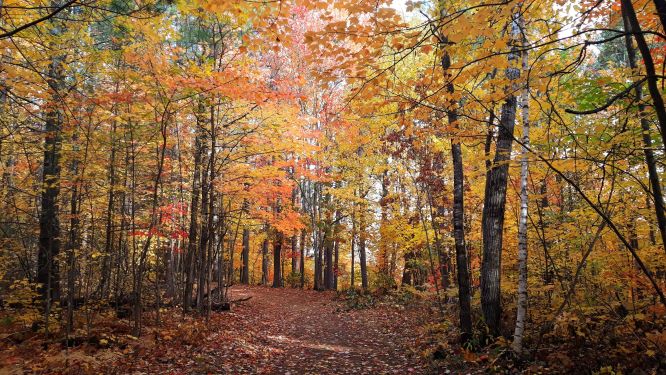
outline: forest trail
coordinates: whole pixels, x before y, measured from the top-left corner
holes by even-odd
[[[211,321],[220,328],[181,349],[170,345],[155,345],[137,362],[127,363],[124,369],[138,371],[148,368],[153,371],[194,374],[220,373],[299,374],[393,374],[425,373],[427,365],[410,349],[415,342],[416,332],[424,316],[416,310],[404,310],[399,306],[383,305],[378,307],[362,309],[348,309],[344,300],[336,298],[334,293],[285,288],[279,289],[264,287],[236,285],[230,289],[230,299],[235,300],[251,297],[251,299],[235,305],[230,312],[214,313]]]

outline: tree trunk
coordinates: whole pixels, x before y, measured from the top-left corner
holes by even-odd
[[[334,280],[333,279],[333,239],[331,224],[327,224],[327,234],[325,234],[326,239],[324,243],[325,262],[324,283],[324,288],[328,290],[333,289]]]
[[[242,236],[243,236],[242,253],[242,265],[240,278],[242,284],[249,284],[249,263],[250,233],[249,228],[244,228]]]
[[[621,0],[622,12],[626,18],[632,34],[637,43],[638,48],[641,54],[646,71],[646,78],[648,85],[648,90],[652,99],[654,109],[656,113],[663,145],[666,145],[666,109],[658,85],[658,80],[654,63],[649,46],[642,31],[639,23],[631,0]],[[666,16],[658,8],[662,22]],[[665,250],[666,252],[666,244],[663,244]],[[655,1],[656,4],[662,1]]]
[[[305,229],[301,230],[300,244],[299,242],[300,248],[300,287],[303,288],[305,287],[305,249],[306,233]]]
[[[297,248],[297,236],[298,235],[294,234],[291,237],[291,270],[292,278],[299,273],[298,260],[299,260]]]
[[[323,257],[324,249],[326,238],[326,232],[320,229],[316,229],[319,234],[319,239],[318,243],[314,247],[315,251],[314,284],[314,289],[320,291],[318,290],[323,290],[324,286],[323,277]]]
[[[513,93],[514,87],[508,87],[508,96],[502,106],[501,111],[498,136],[495,157],[486,182],[482,223],[483,233],[483,255],[481,275],[481,301],[483,315],[491,335],[496,336],[500,335],[501,293],[500,289],[501,269],[501,257],[503,238],[504,219],[509,163],[512,147],[517,105],[517,98]],[[508,80],[513,83],[519,78],[520,73],[518,68],[510,67],[505,70]],[[519,32],[516,22],[512,19],[511,26],[512,37],[514,41]],[[517,59],[517,54],[514,47],[508,57],[510,61]]]
[[[268,230],[267,233],[267,238],[265,238],[262,244],[262,279],[261,284],[264,285],[268,285],[269,274],[269,268],[268,270],[269,262],[268,253],[269,249]]]
[[[291,237],[291,251],[290,255],[291,259],[291,282],[295,283],[294,279],[298,272],[299,267],[298,262],[299,260],[297,250],[297,235],[295,232]],[[295,186],[292,190],[292,198],[291,196],[292,209],[296,210],[298,194],[298,190]],[[292,166],[290,169],[290,178],[294,180],[294,169]]]
[[[464,213],[464,171],[462,159],[462,151],[460,141],[452,139],[451,150],[454,176],[453,217],[453,234],[455,246],[458,291],[459,299],[459,316],[461,332],[461,341],[463,344],[467,342],[472,338],[471,299],[471,291],[467,249],[464,225],[465,220]],[[452,95],[454,91],[453,81],[451,83],[452,76],[449,70],[451,63],[449,54],[446,51],[442,57],[442,67],[449,82],[447,85],[447,92]],[[458,105],[454,102],[450,102],[451,107],[448,112],[448,121],[451,126],[457,127],[458,115],[455,106]]]
[[[218,286],[217,295],[218,303],[222,303],[223,297],[227,294],[224,293],[226,286],[226,268],[224,256],[224,244],[227,231],[226,226],[226,214],[224,208],[224,199],[222,195],[220,197],[220,210],[222,211],[220,215],[220,224],[217,229],[218,233],[217,237],[218,237],[217,243],[218,265],[217,276]]]
[[[658,225],[662,241],[662,245],[666,250],[666,219],[662,188],[653,149],[650,128],[650,122],[647,116],[646,108],[643,102],[642,84],[635,87],[636,102],[638,103],[638,109],[642,133],[642,137],[644,148],[645,161],[648,171],[649,180],[653,198],[655,203],[654,207]],[[636,52],[632,44],[630,36],[628,34],[625,38],[625,43],[627,51],[629,68],[634,69],[638,69]],[[629,18],[626,13],[627,9],[623,7],[623,18],[625,30],[631,33],[632,27]],[[666,17],[665,15],[660,14],[660,17]]]
[[[355,206],[354,209],[351,220],[352,220],[351,242],[351,264],[350,285],[351,289],[355,289],[355,252],[356,230],[356,223]]]
[[[367,273],[366,252],[366,232],[365,211],[365,207],[362,207],[360,212],[359,233],[359,260],[361,275],[362,287],[363,291],[368,289],[368,277]]]
[[[116,270],[114,286],[113,290],[114,294],[114,299],[117,301],[120,296],[123,295],[123,281],[125,278],[126,272],[125,261],[129,252],[127,247],[129,246],[127,236],[128,231],[127,208],[128,204],[127,193],[129,189],[129,185],[130,147],[125,146],[123,180],[123,188],[120,192],[119,200],[120,204],[119,210],[120,216],[120,231],[118,237],[118,253],[116,257],[114,266]],[[126,130],[123,137],[126,142],[127,140],[127,132]]]
[[[389,241],[386,237],[388,218],[388,199],[390,183],[387,169],[382,173],[381,180],[381,185],[380,212],[380,232],[381,238],[379,244],[379,252],[377,259],[378,271],[389,279],[389,256],[388,245]]]
[[[76,249],[80,247],[80,240],[79,195],[80,185],[78,162],[75,155],[70,168],[73,178],[73,183],[70,201],[70,220],[69,237],[67,245],[67,322],[66,329],[68,340],[73,328],[74,323],[73,314],[73,304],[75,296],[75,271]],[[72,139],[75,143],[76,134]]]
[[[205,293],[204,289],[206,277],[206,268],[208,264],[207,255],[206,251],[209,237],[209,191],[210,187],[209,180],[209,174],[211,170],[209,152],[207,142],[207,137],[203,136],[202,142],[205,146],[202,149],[202,163],[204,167],[202,171],[201,194],[202,194],[201,203],[201,234],[199,239],[198,258],[198,263],[197,302],[197,308],[199,313],[203,313],[203,304]]]
[[[216,177],[216,170],[215,165],[216,159],[216,137],[215,106],[210,106],[210,150],[209,165],[208,167],[210,176],[208,183],[208,194],[207,225],[205,233],[206,245],[201,247],[202,251],[207,248],[207,254],[203,270],[203,280],[206,287],[205,293],[208,297],[207,310],[207,318],[210,314],[212,301],[211,290],[211,279],[212,273],[214,240],[215,238],[214,230],[215,208],[215,192],[214,185]]]
[[[416,279],[416,270],[415,266],[416,258],[416,254],[412,251],[407,251],[404,255],[404,262],[405,262],[401,284],[404,286],[407,285],[414,286]]]
[[[201,125],[197,123],[197,134],[195,138],[194,169],[192,184],[190,211],[190,223],[188,239],[188,246],[184,264],[185,278],[185,282],[183,304],[183,309],[187,312],[191,309],[192,301],[193,284],[194,276],[194,260],[197,249],[198,219],[200,188],[201,163],[202,147],[201,133],[202,133]]]
[[[51,300],[60,299],[60,278],[57,260],[61,248],[58,199],[60,191],[60,158],[62,143],[62,125],[63,119],[61,111],[58,107],[61,100],[60,95],[64,79],[62,64],[63,57],[59,56],[53,58],[50,65],[47,80],[51,94],[51,98],[45,118],[45,134],[43,162],[41,202],[41,208],[39,220],[39,235],[37,273],[37,281],[40,285],[39,292],[45,306],[45,314],[49,313]]]
[[[334,261],[333,270],[333,290],[337,290],[338,288],[338,278],[339,256],[339,240],[336,239],[334,243],[334,258],[333,263]]]
[[[272,288],[278,288],[282,286],[281,261],[281,254],[283,238],[283,234],[279,231],[276,233],[276,237],[274,241],[274,251],[273,256],[274,254],[273,264],[274,268],[273,283]]]
[[[513,338],[512,347],[513,351],[519,354],[522,352],[522,341],[525,327],[526,319],[528,296],[527,284],[528,280],[528,270],[527,266],[528,258],[528,241],[527,231],[528,209],[528,176],[529,170],[528,149],[530,140],[529,135],[530,128],[529,117],[529,102],[530,96],[529,83],[526,83],[522,99],[522,122],[523,128],[521,154],[520,199],[520,210],[518,228],[518,268],[519,276],[516,321]],[[523,46],[525,49],[522,53],[522,70],[524,75],[527,76],[529,67],[528,62],[527,41],[525,37],[524,22],[521,14],[518,22],[521,29]]]

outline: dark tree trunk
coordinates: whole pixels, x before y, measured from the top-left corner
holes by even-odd
[[[243,241],[242,248],[242,265],[240,278],[242,284],[249,284],[249,259],[250,237],[250,232],[248,228],[244,228],[242,236],[243,236],[242,241]]]
[[[208,264],[207,255],[206,251],[209,237],[208,227],[209,211],[209,188],[210,158],[208,157],[207,136],[202,139],[204,145],[202,153],[202,162],[205,166],[202,172],[201,195],[202,193],[201,204],[201,234],[199,239],[198,258],[198,263],[197,301],[197,308],[200,314],[203,310],[203,303],[205,296],[205,290],[204,290],[206,274],[206,268]]]
[[[274,268],[273,283],[272,287],[277,288],[282,287],[281,258],[281,254],[283,238],[283,234],[277,231],[276,236],[274,243],[274,251],[273,256],[274,254],[273,264]]]
[[[382,187],[380,202],[380,234],[384,234],[386,230],[385,229],[388,223],[388,199],[390,184],[390,182],[387,169],[382,173],[381,180],[381,189]],[[379,273],[385,275],[388,279],[390,275],[389,268],[389,258],[388,241],[386,238],[382,238],[379,244],[379,253],[377,261]]]
[[[315,252],[314,283],[314,290],[324,290],[323,265],[323,256],[326,239],[326,232],[319,229],[319,234],[320,238],[318,242],[319,242],[315,248]]]
[[[127,209],[128,204],[127,193],[129,185],[129,176],[130,154],[129,147],[126,147],[124,160],[123,183],[123,188],[120,193],[119,199],[120,203],[119,211],[120,215],[120,231],[118,237],[118,253],[115,259],[114,267],[116,270],[113,292],[114,292],[114,299],[117,301],[120,296],[124,294],[123,289],[123,281],[125,278],[126,273],[125,260],[127,259],[128,249],[128,243],[127,234],[128,230]],[[127,132],[125,132],[124,139],[127,140]]]
[[[215,208],[215,192],[214,185],[216,177],[216,170],[215,166],[216,160],[216,137],[215,106],[210,106],[210,144],[209,171],[210,175],[208,183],[208,212],[206,232],[206,246],[202,246],[202,250],[207,249],[207,253],[204,270],[205,271],[202,278],[205,283],[206,289],[205,293],[208,297],[207,310],[207,314],[210,314],[212,303],[211,289],[210,285],[212,273],[214,240],[215,240],[214,228]],[[204,284],[202,282],[202,290]]]
[[[333,284],[333,290],[337,290],[338,288],[338,283],[339,251],[339,240],[336,239],[334,243],[334,254],[333,279],[334,277]]]
[[[650,123],[647,117],[646,107],[643,103],[643,97],[642,84],[635,87],[636,102],[638,103],[638,109],[642,133],[642,138],[644,146],[644,151],[645,161],[648,171],[650,186],[652,189],[652,195],[655,203],[654,207],[658,225],[662,241],[662,246],[666,247],[666,217],[664,209],[664,203],[661,183],[653,150],[650,128]],[[635,70],[638,69],[636,52],[632,44],[630,36],[628,34],[625,38],[625,45],[627,50],[629,67]],[[624,18],[623,16],[625,30],[629,32],[633,30],[630,20],[626,13],[627,9],[623,8]],[[662,21],[666,18],[666,14],[660,14]]]
[[[361,275],[362,286],[363,290],[368,290],[368,277],[367,273],[366,252],[366,231],[365,214],[363,206],[360,213],[359,234],[359,260]]]
[[[297,235],[295,234],[291,236],[291,269],[291,271],[292,277],[298,274],[298,268],[299,270],[298,264],[299,256],[298,258],[297,243]]]
[[[285,263],[285,255],[283,251],[281,254],[281,269],[280,267],[281,275],[280,273],[281,286],[284,286],[284,280],[285,278],[284,273],[286,268]],[[284,237],[283,238],[284,240]]]
[[[355,209],[352,215],[352,223],[351,240],[350,238],[351,244],[351,266],[350,283],[351,289],[355,289],[355,252],[356,230],[356,220]]]
[[[452,158],[454,170],[454,192],[453,215],[453,229],[454,233],[457,273],[457,278],[460,310],[459,312],[461,331],[461,338],[462,342],[468,341],[471,337],[472,331],[471,308],[471,294],[470,277],[468,267],[468,258],[464,227],[464,181],[461,144],[455,141],[452,145]]]
[[[62,144],[62,114],[58,106],[60,101],[59,94],[63,82],[62,57],[57,57],[52,60],[47,79],[52,97],[52,102],[46,114],[42,181],[41,206],[39,221],[39,235],[37,273],[37,282],[41,285],[39,289],[40,295],[45,304],[45,309],[48,314],[51,300],[60,299],[60,278],[57,260],[61,247],[58,199],[60,191],[60,156]]]
[[[299,259],[297,249],[297,240],[298,236],[295,232],[291,237],[291,251],[290,255],[291,259],[291,282],[295,283],[294,277],[298,274],[298,270],[299,268],[298,263]],[[292,192],[292,197],[291,201],[293,209],[296,209],[298,194],[298,189],[293,187]],[[290,178],[294,180],[294,169],[293,166],[290,170]]]
[[[452,140],[451,151],[453,167],[453,178],[454,182],[453,201],[453,235],[455,244],[457,279],[459,299],[459,314],[461,333],[461,342],[468,342],[472,335],[471,302],[471,293],[470,278],[468,266],[468,258],[464,225],[465,221],[464,212],[464,174],[461,145],[459,141]],[[454,90],[453,82],[450,82],[452,76],[449,70],[451,62],[448,52],[444,52],[441,63],[448,81],[446,89],[449,94],[453,94]],[[451,101],[448,113],[448,122],[453,127],[457,127],[458,115],[455,107],[456,103]]]
[[[226,225],[226,213],[224,207],[224,199],[222,195],[220,195],[219,203],[220,205],[220,222],[217,231],[217,245],[216,243],[218,258],[218,262],[217,279],[218,283],[217,294],[218,303],[222,303],[225,295],[226,287],[226,267],[224,253],[224,245],[225,243],[227,230]]]
[[[409,251],[404,254],[405,267],[404,265],[402,278],[401,283],[403,286],[406,285],[414,286],[416,282],[416,275],[417,271],[415,267],[416,257],[414,252]]]
[[[73,304],[76,292],[75,287],[75,271],[76,249],[80,247],[80,239],[79,197],[80,185],[78,162],[75,157],[71,164],[70,171],[74,177],[74,181],[71,194],[70,207],[70,221],[69,236],[67,244],[67,335],[68,339],[73,330],[74,323],[73,308]],[[72,138],[75,140],[76,136]]]
[[[262,245],[262,279],[261,284],[264,285],[268,285],[269,275],[268,276],[269,270],[269,260],[268,256],[269,246],[269,241],[267,237],[263,242]]]
[[[622,12],[626,19],[629,27],[637,43],[637,45],[642,57],[646,72],[646,78],[648,86],[648,90],[652,99],[654,109],[656,113],[663,145],[666,145],[666,109],[658,85],[658,80],[652,55],[648,44],[642,31],[639,23],[631,0],[621,0]],[[666,16],[659,8],[664,8],[663,1],[655,0],[655,4],[659,12],[659,16],[663,23]],[[666,250],[666,243],[663,248]]]
[[[502,251],[504,219],[509,163],[512,147],[517,105],[517,98],[511,92],[502,105],[495,157],[486,182],[483,213],[483,256],[481,276],[481,295],[483,316],[491,334],[495,336],[499,335],[500,331],[501,299],[500,288],[501,255]],[[512,81],[518,78],[519,73],[516,68],[508,68],[507,73],[508,78]],[[516,59],[515,54],[511,54],[509,59]]]
[[[331,233],[330,225],[326,225],[328,226],[326,240],[324,244],[325,260],[324,284],[324,288],[328,290],[333,289],[334,280],[333,273],[333,239]]]
[[[515,89],[515,81],[521,76],[517,67],[506,68],[506,75],[510,83],[505,101],[502,105],[494,160],[487,177],[485,191],[482,225],[483,237],[483,255],[481,275],[481,301],[483,316],[491,335],[496,336],[500,335],[501,295],[500,285],[501,275],[501,256],[502,252],[504,220],[509,163],[511,154],[517,107],[517,98],[514,93]],[[510,26],[512,39],[517,40],[519,33],[517,22],[512,18]],[[518,58],[515,46],[508,57],[510,63]]]
[[[300,287],[303,288],[305,287],[305,250],[306,232],[304,228],[301,232],[300,243],[299,242],[300,248]]]

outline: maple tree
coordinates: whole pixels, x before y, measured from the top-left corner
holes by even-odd
[[[662,68],[666,60],[666,2],[659,0],[546,0],[305,1],[125,0],[6,0],[0,4],[0,310],[4,349],[34,351],[24,332],[48,346],[78,347],[83,336],[105,349],[127,347],[109,335],[154,336],[204,349],[203,336],[234,325],[226,339],[256,343],[258,338],[240,330],[252,322],[267,340],[292,334],[289,327],[308,331],[304,338],[334,341],[330,336],[343,329],[340,317],[319,309],[336,294],[338,309],[350,312],[350,325],[368,335],[372,354],[382,349],[374,330],[387,329],[402,353],[411,334],[421,358],[387,357],[364,369],[382,372],[390,365],[423,372],[474,369],[605,373],[640,368],[658,373],[666,367],[666,218],[663,189],[666,125]],[[362,371],[363,356],[356,353],[324,368],[308,364],[317,354],[308,353],[302,371]],[[278,344],[288,356],[299,356],[295,344],[320,350],[322,345],[285,340]],[[281,357],[254,372],[299,368]],[[409,332],[377,322],[383,315],[403,323]],[[232,308],[262,319],[225,314]],[[1,359],[16,366],[14,354]],[[323,337],[309,334],[320,327]]]

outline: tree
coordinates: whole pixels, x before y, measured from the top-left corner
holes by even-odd
[[[481,277],[481,293],[483,316],[491,334],[496,336],[500,334],[501,294],[500,289],[501,257],[502,253],[506,192],[510,157],[512,148],[517,106],[517,98],[514,93],[515,85],[514,81],[519,78],[519,69],[510,66],[505,73],[512,86],[507,88],[506,97],[502,106],[495,155],[491,168],[487,176],[483,213],[483,259]],[[517,25],[517,19],[513,16],[509,25],[512,41],[516,41],[520,31]],[[510,63],[517,59],[517,47],[514,46],[508,57]]]
[[[528,155],[530,123],[529,114],[529,105],[530,97],[529,82],[527,82],[523,90],[521,99],[522,135],[520,186],[520,212],[518,226],[518,256],[519,278],[517,307],[515,328],[513,337],[512,348],[515,352],[520,354],[522,350],[522,340],[524,333],[526,321],[526,314],[528,298],[528,272],[527,268],[528,258],[528,235],[527,231],[528,219],[528,185],[529,163]],[[521,14],[517,21],[519,27],[522,35],[521,40],[523,50],[528,46],[524,21]],[[526,76],[529,72],[528,51],[522,51],[522,74]]]
[[[243,238],[242,243],[243,241],[242,259],[241,274],[240,279],[242,284],[249,284],[249,266],[250,244],[250,232],[248,228],[243,228]]]
[[[281,256],[283,240],[283,235],[281,232],[277,232],[275,237],[273,247],[273,282],[272,286],[275,288],[282,287],[283,285],[282,275],[281,268]]]
[[[63,52],[56,49],[57,41],[50,41],[49,46],[52,55],[46,75],[49,94],[48,104],[44,107],[45,113],[45,131],[42,178],[41,209],[39,219],[39,243],[36,279],[40,286],[40,294],[45,306],[44,313],[48,320],[52,300],[60,299],[60,278],[58,258],[61,246],[61,237],[58,202],[60,192],[61,154],[62,142],[63,110],[60,106],[63,96],[65,74],[64,70],[65,56]],[[64,25],[56,19],[49,21],[50,28],[55,37],[64,34]]]

